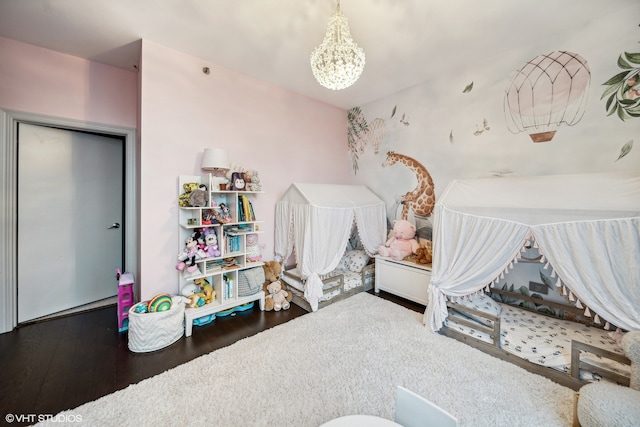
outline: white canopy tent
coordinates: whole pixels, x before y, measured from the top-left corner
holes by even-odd
[[[386,212],[384,202],[365,186],[359,185],[338,185],[293,183],[276,205],[275,226],[275,255],[282,260],[287,260],[295,250],[295,255],[299,272],[306,281],[304,296],[310,304],[313,311],[317,310],[319,298],[323,295],[321,277],[335,269],[344,253],[355,222],[360,242],[369,255],[373,256],[377,250],[378,246],[384,243],[386,235]]]
[[[534,244],[559,277],[556,283],[576,306],[585,309],[585,315],[598,315],[607,322],[627,330],[640,330],[640,173],[627,174],[598,174],[495,178],[453,181],[447,187],[437,203],[434,212],[432,279],[429,288],[429,302],[423,320],[434,331],[439,330],[447,316],[446,297],[462,297],[479,291],[496,281],[518,258],[525,245]]]

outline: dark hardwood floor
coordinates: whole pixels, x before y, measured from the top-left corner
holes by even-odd
[[[128,350],[127,334],[117,332],[116,307],[112,306],[22,326],[0,336],[0,423],[4,423],[6,415],[55,414],[63,410],[71,409],[158,374],[205,354],[308,313],[293,303],[289,310],[276,312],[261,312],[258,307],[230,316],[216,318],[211,324],[194,328],[192,336],[183,338],[166,348],[150,353],[133,353]],[[379,296],[418,312],[423,312],[425,307],[381,291]],[[14,422],[10,425],[34,424]]]

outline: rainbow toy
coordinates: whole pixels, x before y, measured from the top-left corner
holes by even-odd
[[[169,294],[158,294],[150,300],[148,305],[148,309],[150,313],[155,312],[161,312],[169,310],[171,308],[173,300]]]

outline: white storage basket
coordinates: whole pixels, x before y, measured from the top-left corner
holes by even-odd
[[[129,313],[128,347],[133,352],[149,352],[161,349],[174,343],[184,335],[184,321],[185,305],[181,297],[174,298],[171,309],[163,312],[147,313],[137,313],[134,311],[137,304],[131,307]]]

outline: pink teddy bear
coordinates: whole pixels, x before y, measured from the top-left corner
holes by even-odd
[[[396,260],[401,260],[417,251],[419,245],[416,239],[414,239],[416,228],[414,224],[406,220],[394,220],[393,234],[384,245],[379,246],[378,250],[378,254],[386,257],[390,257]]]

